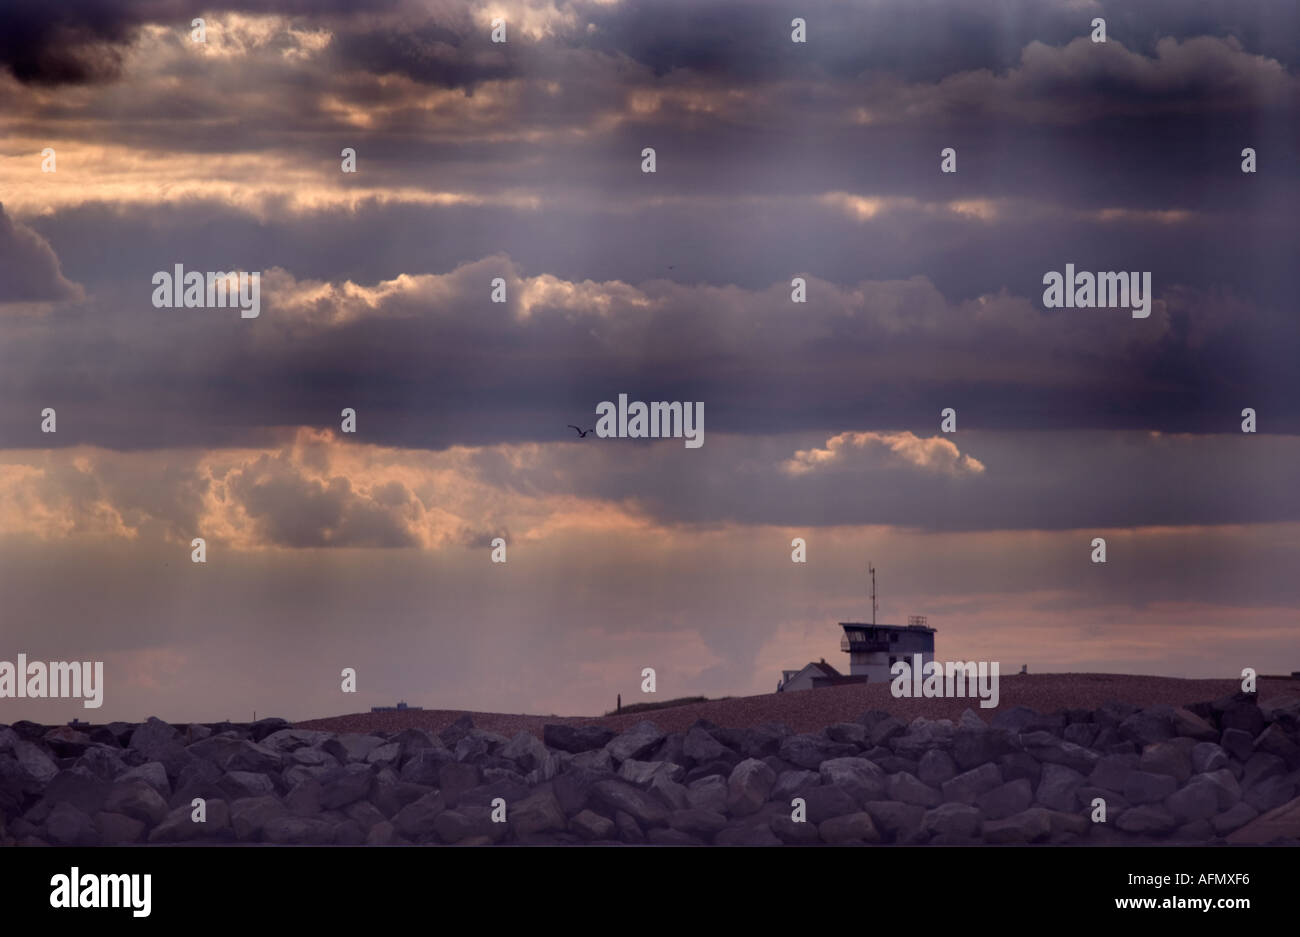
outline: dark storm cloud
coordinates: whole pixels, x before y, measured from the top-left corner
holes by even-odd
[[[59,446],[88,441],[116,447],[254,444],[281,425],[332,425],[342,404],[364,409],[368,439],[415,447],[543,439],[623,389],[650,399],[706,399],[713,429],[753,434],[930,425],[938,408],[960,401],[978,428],[1145,428],[1225,432],[1243,405],[1267,411],[1270,431],[1300,427],[1285,402],[1298,391],[1291,351],[1300,337],[1291,309],[1297,169],[1288,161],[1297,79],[1231,36],[1178,36],[1177,19],[1152,28],[1150,43],[1091,45],[1072,24],[1051,48],[1049,31],[960,2],[942,29],[910,29],[913,12],[871,34],[924,43],[984,16],[1016,52],[1007,70],[946,71],[939,79],[908,83],[906,71],[830,69],[782,84],[731,55],[704,55],[706,44],[756,35],[779,5],[675,7],[641,39],[608,39],[618,22],[642,23],[650,5],[560,7],[555,33],[536,42],[515,29],[509,51],[492,49],[465,5],[449,5],[431,19],[410,5],[389,19],[328,20],[336,41],[319,59],[289,60],[272,44],[226,60],[176,56],[102,114],[87,99],[67,104],[78,133],[119,134],[148,152],[253,153],[259,163],[228,174],[236,191],[323,163],[327,196],[355,185],[462,193],[483,205],[360,204],[353,208],[296,208],[282,195],[262,196],[256,212],[198,199],[118,205],[86,186],[86,202],[23,218],[57,250],[68,276],[90,286],[95,302],[6,334],[0,436],[7,445],[43,445],[30,413],[60,405]],[[340,310],[324,299],[319,322],[284,314],[269,280],[262,319],[250,323],[206,310],[155,310],[145,304],[151,272],[179,263],[196,270],[281,268],[293,277],[373,286],[404,274],[460,272],[437,297],[391,291],[371,311]],[[1042,275],[1070,263],[1087,270],[1151,270],[1160,308],[1149,321],[1102,310],[1049,313],[1041,308]],[[606,312],[542,303],[530,318],[485,303],[485,283],[499,273],[634,285],[650,304],[629,303],[616,289]],[[399,73],[436,88],[479,83],[504,62],[524,78],[467,96],[366,79]],[[336,173],[340,141],[360,145],[362,173]],[[1064,24],[1092,15],[1086,3],[1035,7]],[[1238,169],[1243,141],[1259,147],[1266,172],[1246,177]],[[648,141],[659,147],[660,172],[642,176],[637,154]],[[809,305],[789,304],[789,278],[812,277]],[[961,172],[939,174],[938,149],[957,145]],[[493,203],[515,188],[538,207]],[[698,69],[655,58],[668,44]],[[859,125],[848,121],[855,103],[870,111]]]
[[[493,44],[489,36],[476,26],[466,10],[460,10],[452,22],[428,22],[396,28],[374,29],[339,35],[334,53],[339,61],[373,74],[400,74],[419,82],[446,87],[472,87],[484,81],[506,78],[518,73],[512,62],[510,43]]]
[[[933,82],[957,73],[980,70],[999,72],[1017,65],[1024,47],[1035,41],[1058,46],[1090,34],[1093,17],[1106,17],[1110,41],[1151,55],[1159,37],[1234,37],[1251,51],[1294,63],[1297,13],[1269,0],[1226,0],[1205,4],[1009,0],[992,11],[986,0],[956,0],[944,3],[897,2],[850,5],[836,0],[811,0],[794,7],[784,0],[632,0],[611,4],[577,0],[529,6],[556,12],[545,36],[520,36],[518,21],[511,42],[493,47],[482,23],[472,19],[473,3],[447,4],[423,20],[417,10],[379,25],[339,31],[337,53],[340,64],[380,74],[395,73],[438,86],[472,88],[487,77],[547,73],[574,50],[596,52],[612,60],[635,63],[659,78],[679,70],[724,83],[754,84],[800,78],[844,82],[868,73],[890,74],[906,81]],[[807,43],[791,43],[791,20],[797,16],[807,21]],[[520,5],[502,7],[508,21]],[[493,52],[491,64],[480,61],[484,51]]]
[[[79,299],[83,294],[82,288],[63,276],[58,258],[45,240],[25,225],[15,221],[5,213],[4,205],[0,203],[0,304],[16,302],[43,302]]]
[[[773,75],[807,73],[811,66],[833,78],[850,78],[864,72],[883,71],[914,81],[934,81],[952,73],[982,69],[998,71],[1016,64],[1022,48],[1034,41],[1060,46],[1091,32],[1091,20],[1099,15],[1108,21],[1108,39],[1150,53],[1158,36],[1237,36],[1251,49],[1294,63],[1299,20],[1295,8],[1262,0],[1216,0],[1210,3],[1134,2],[1079,3],[1036,0],[1010,0],[991,7],[987,0],[847,4],[831,0],[814,0],[793,6],[783,0],[728,0],[703,4],[692,0],[628,0],[613,6],[583,5],[583,18],[598,26],[588,41],[596,48],[624,54],[661,74],[680,67],[752,81]],[[789,42],[792,17],[806,19],[809,39],[805,46]]]
[[[331,177],[328,185],[431,188],[490,197],[513,187],[548,197],[547,211],[616,207],[637,197],[720,198],[781,194],[811,196],[834,190],[931,198],[1018,197],[1078,206],[1256,211],[1300,198],[1295,116],[1300,110],[1300,79],[1271,61],[1249,54],[1230,39],[1163,40],[1150,55],[1081,40],[1060,49],[1032,42],[1008,73],[964,72],[935,83],[907,84],[889,76],[830,82],[728,84],[713,76],[677,73],[656,82],[648,69],[580,51],[529,65],[518,79],[484,93],[431,96],[429,89],[336,70],[328,52],[306,61],[288,59],[272,43],[231,59],[168,55],[160,73],[141,76],[129,96],[46,98],[6,88],[10,131],[36,139],[115,142],[155,154],[241,154],[259,163],[227,171],[233,183],[274,179],[306,168],[334,170],[341,141],[358,147],[363,171],[354,178]],[[649,180],[638,173],[640,149],[649,143],[658,148],[659,172]],[[1245,145],[1258,150],[1262,172],[1244,181],[1237,168]],[[939,151],[947,145],[958,150],[959,174],[938,173]]]
[[[189,269],[239,269],[248,258],[172,252],[130,265],[132,279],[104,287],[97,299],[6,336],[7,369],[0,377],[0,429],[7,446],[95,444],[116,448],[252,443],[277,426],[336,426],[341,407],[356,407],[368,442],[423,448],[568,437],[566,424],[590,419],[598,402],[625,393],[642,400],[705,400],[707,430],[760,434],[795,431],[932,427],[943,406],[959,406],[968,429],[1093,428],[1236,433],[1242,407],[1256,407],[1268,432],[1296,431],[1300,420],[1286,401],[1300,393],[1293,359],[1298,327],[1287,305],[1250,304],[1229,291],[1204,292],[1171,284],[1158,289],[1149,319],[1133,319],[1127,309],[1044,310],[1040,272],[1018,293],[1003,290],[967,300],[950,300],[925,277],[836,285],[812,277],[807,305],[792,304],[788,279],[753,290],[652,280],[636,284],[537,278],[499,254],[440,275],[348,288],[296,281],[282,270],[263,273],[261,317],[248,321],[228,309],[154,309],[149,303],[151,272],[180,261]],[[32,415],[48,405],[60,408],[58,439],[41,434]],[[490,303],[489,284],[496,275],[507,278],[510,303]]]
[[[123,47],[131,41],[137,28],[152,14],[162,13],[165,4],[125,4],[110,0],[70,0],[64,3],[51,3],[44,0],[10,0],[0,12],[0,61],[20,82],[53,85],[82,83],[114,77],[121,63]]]
[[[8,69],[20,82],[41,85],[80,84],[112,80],[119,77],[125,47],[134,41],[140,27],[149,23],[168,24],[188,33],[192,19],[226,11],[265,13],[331,15],[355,6],[347,0],[152,0],[57,0],[8,0],[0,10],[0,65]],[[387,9],[395,4],[387,0],[367,0],[368,9]]]

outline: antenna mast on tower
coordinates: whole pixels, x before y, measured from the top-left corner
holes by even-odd
[[[878,609],[876,588],[875,569],[869,562],[869,570],[871,577],[872,619],[873,627],[876,623],[877,607]]]

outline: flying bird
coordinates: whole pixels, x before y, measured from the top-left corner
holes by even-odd
[[[580,438],[584,438],[590,433],[594,432],[594,428],[584,431],[580,428],[572,424],[568,424],[569,427],[574,429],[578,434]]]

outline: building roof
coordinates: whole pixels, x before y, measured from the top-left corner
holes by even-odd
[[[931,627],[918,625],[899,625],[877,624],[858,622],[840,622],[839,626],[847,630],[851,628],[858,629],[871,629],[887,631],[935,633],[936,629]]]
[[[834,680],[843,679],[843,675],[823,659],[819,661],[809,663],[799,670],[783,670],[782,686],[787,684],[796,677],[811,670],[813,680]]]

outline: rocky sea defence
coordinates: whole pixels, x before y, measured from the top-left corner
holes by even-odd
[[[1140,708],[1120,702],[1044,715],[1021,707],[998,711],[987,724],[971,709],[958,720],[903,720],[880,710],[803,735],[775,723],[736,730],[700,721],[684,732],[665,733],[648,720],[620,733],[597,725],[546,725],[541,738],[524,731],[511,738],[474,727],[468,715],[437,734],[413,727],[395,733],[339,734],[299,729],[278,718],[243,724],[126,724],[48,727],[26,722],[0,727],[0,843],[10,845],[223,844],[373,845],[490,844],[814,845],[819,844],[1132,844],[1266,842],[1300,843],[1300,699],[1259,706],[1252,695],[1184,706]]]

